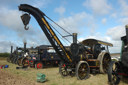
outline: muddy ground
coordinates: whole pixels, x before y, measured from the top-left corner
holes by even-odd
[[[0,85],[36,85],[36,84],[28,81],[23,78],[19,77],[21,76],[16,76],[9,73],[3,70],[0,70]]]

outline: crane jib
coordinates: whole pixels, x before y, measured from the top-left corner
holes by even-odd
[[[72,56],[70,52],[67,51],[59,39],[56,35],[55,33],[45,18],[46,15],[41,11],[37,8],[34,7],[27,4],[22,4],[19,6],[19,10],[22,11],[26,12],[24,13],[28,12],[29,14],[26,14],[26,17],[28,17],[26,20],[25,15],[25,14],[21,17],[23,22],[25,26],[26,27],[29,22],[30,18],[29,20],[29,16],[31,13],[32,17],[33,15],[34,17],[40,26],[42,30],[46,36],[53,47],[58,55],[59,55],[61,60],[68,63],[72,63],[72,59],[71,56]]]
[[[51,29],[43,17],[42,20],[52,35],[57,42],[63,50],[66,55],[66,56],[69,60],[71,63],[72,61],[70,57],[66,52],[64,48],[58,39],[55,35],[53,31]]]

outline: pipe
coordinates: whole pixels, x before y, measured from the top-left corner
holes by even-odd
[[[13,47],[13,46],[11,46],[11,53],[12,55]]]
[[[125,26],[126,32],[126,40],[128,44],[128,25]]]
[[[73,43],[77,43],[77,33],[73,33],[72,36],[73,34]]]
[[[24,42],[24,52],[26,52],[26,42]]]

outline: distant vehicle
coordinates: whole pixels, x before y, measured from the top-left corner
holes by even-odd
[[[45,67],[52,66],[58,66],[58,65],[60,61],[60,59],[53,48],[54,47],[52,47],[48,45],[42,45],[40,46],[36,47],[38,48],[33,49],[29,49],[29,55],[31,58],[30,60],[29,58],[29,63],[31,67],[34,67],[38,69]]]
[[[23,48],[19,47],[16,47],[16,48],[13,53],[13,46],[11,46],[11,51],[10,55],[7,59],[8,62],[14,63],[19,65],[20,66],[27,66],[34,67],[38,69],[40,69],[44,67],[53,66],[58,66],[58,65],[60,61],[60,59],[56,53],[52,46],[48,45],[42,45],[35,48],[26,48],[26,43],[24,43],[24,47]]]
[[[16,47],[16,48],[13,52],[13,46],[11,46],[11,50],[10,55],[7,59],[7,61],[12,63],[17,64],[20,66],[27,66],[27,61],[26,60],[28,56],[28,50],[26,48],[26,43],[24,43],[24,47]]]
[[[118,85],[122,77],[128,78],[128,25],[126,25],[126,35],[122,37],[121,36],[122,45],[120,57],[119,61],[114,61],[110,62],[110,64],[108,70],[108,80],[110,84],[111,85]]]
[[[110,58],[113,60],[111,61],[119,61],[119,58],[115,57]]]

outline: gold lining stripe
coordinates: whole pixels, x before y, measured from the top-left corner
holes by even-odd
[[[43,17],[42,20],[52,35],[57,42],[63,50],[65,53],[70,62],[72,62],[71,58],[69,56],[64,49],[60,42],[57,38],[54,33],[48,25],[46,21],[45,21]]]

